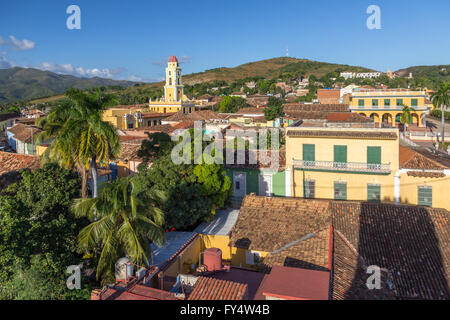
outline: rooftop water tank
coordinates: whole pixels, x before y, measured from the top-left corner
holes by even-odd
[[[126,280],[131,276],[134,274],[134,265],[130,263],[129,259],[125,257],[118,259],[115,265],[115,274],[116,280]]]
[[[203,256],[203,264],[206,265],[208,271],[217,271],[222,269],[222,251],[218,248],[209,248],[204,251]]]

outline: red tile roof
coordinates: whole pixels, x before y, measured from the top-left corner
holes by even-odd
[[[247,284],[238,283],[236,282],[228,281],[205,277],[199,277],[192,290],[187,300],[244,300],[248,299],[248,293]]]
[[[27,155],[12,153],[4,152],[0,152],[0,175],[8,172],[28,168],[32,170],[36,169],[40,167],[40,156]]]
[[[330,201],[330,209],[333,214],[334,240],[335,238],[333,294],[334,299],[370,299],[385,298],[390,295],[398,299],[450,299],[450,212],[444,209],[361,202]],[[369,290],[366,285],[368,274],[366,273],[367,267],[373,265],[380,266],[382,273],[381,290]]]
[[[174,56],[172,56],[169,58],[169,62],[178,62],[178,58],[177,60],[176,56],[172,55]]]
[[[106,289],[106,291],[102,292],[100,296],[102,300],[184,300],[181,298],[179,299],[175,297],[175,294],[170,292],[154,288],[149,287],[142,285],[135,285],[125,291],[111,288]]]
[[[208,121],[209,120],[224,119],[225,116],[221,114],[214,112],[210,110],[204,110],[196,111],[189,113],[183,113],[182,110],[181,110],[176,113],[165,119],[165,121],[195,121],[204,120]]]
[[[332,112],[327,114],[327,118],[328,122],[345,122],[343,123],[352,122],[372,122],[372,120],[368,117],[356,113],[350,112]]]
[[[394,140],[398,138],[398,136],[395,132],[371,131],[331,131],[313,130],[309,131],[305,130],[288,130],[287,133],[288,136],[297,137],[327,137],[331,138],[335,137],[368,139],[373,139]]]
[[[423,150],[423,154],[415,150],[401,146],[399,146],[399,163],[401,168],[410,169],[422,169],[441,170],[450,168],[450,158],[441,157],[438,159],[427,151]]]
[[[230,246],[271,253],[261,262],[272,268],[277,265],[326,271],[320,264],[329,265],[332,271],[332,299],[450,299],[450,212],[444,209],[378,203],[290,198],[272,198],[249,195],[244,198],[238,219],[231,233]],[[366,284],[369,275],[366,269],[373,264],[381,268],[381,289],[369,290]],[[332,241],[326,239],[324,231],[331,222],[333,229]],[[326,250],[327,243],[333,248],[332,262]],[[317,236],[317,244],[307,244]]]
[[[23,124],[19,123],[7,130],[11,133],[14,134],[14,138],[22,142],[29,143],[31,143],[32,137],[43,130],[36,127],[30,126]]]
[[[137,154],[141,147],[142,140],[134,140],[133,142],[129,143],[121,143],[121,151],[118,157],[117,158],[118,160],[122,160],[137,161],[142,160]]]
[[[349,112],[349,105],[343,104],[313,104],[293,103],[287,103],[283,105],[284,107],[283,109],[285,113],[293,112],[297,111],[309,111],[332,112]]]

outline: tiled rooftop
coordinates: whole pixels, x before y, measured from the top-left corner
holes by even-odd
[[[289,198],[272,198],[249,195],[244,198],[238,219],[232,231],[230,245],[251,250],[270,252],[262,262],[266,272],[274,266],[285,266],[326,271],[331,265],[333,274],[332,299],[450,299],[450,212],[444,209],[377,203]],[[365,284],[368,278],[367,267],[375,264],[381,268],[382,289],[378,290],[369,290]],[[333,259],[331,264],[329,247],[332,243]],[[333,227],[333,236],[330,240],[330,223]]]
[[[166,121],[184,121],[188,120],[192,121],[207,120],[211,120],[220,119],[224,118],[224,116],[218,113],[208,110],[195,111],[190,113],[183,113],[181,110],[176,113],[164,119]]]
[[[394,132],[381,131],[377,130],[357,131],[347,131],[315,130],[310,130],[312,131],[304,130],[291,130],[293,129],[287,131],[287,135],[293,137],[327,137],[334,138],[332,137],[345,138],[350,138],[373,139],[384,139],[393,140],[397,139],[398,135]]]
[[[7,130],[11,133],[14,134],[14,138],[22,142],[31,143],[32,141],[32,137],[38,133],[43,130],[36,127],[30,126],[23,124],[19,123]]]
[[[248,296],[247,284],[244,284],[230,281],[222,280],[206,277],[199,277],[190,294],[187,300],[246,300]]]
[[[122,142],[121,145],[121,150],[120,154],[117,158],[117,159],[122,160],[141,160],[141,159],[137,154],[141,147],[141,141],[143,140],[138,140],[138,142],[133,142],[137,140],[133,140],[132,142]]]
[[[309,234],[319,232],[323,230],[328,230],[331,220],[331,216],[328,209],[328,201],[314,200],[309,200],[294,198],[261,197],[251,195],[245,197],[243,201],[238,219],[233,229],[231,237],[231,245],[237,247],[253,250],[271,252],[281,248]]]
[[[390,293],[398,299],[450,299],[449,285],[450,281],[450,213],[444,209],[427,208],[418,206],[401,206],[360,202],[341,202],[331,201],[330,208],[333,213],[333,225],[335,229],[335,238],[334,289],[333,295],[335,298],[364,299],[382,293],[377,290],[369,290],[363,284],[369,276],[365,272],[367,266],[376,265],[386,270],[386,277],[382,283],[382,287],[386,289],[391,285]]]
[[[32,170],[40,167],[40,160],[39,156],[27,155],[13,153],[3,152],[0,151],[0,175],[8,172],[28,168]]]
[[[312,112],[310,111],[325,112],[349,112],[349,106],[344,104],[313,104],[293,103],[288,103],[284,104],[284,111],[285,113],[294,112],[305,111]]]
[[[407,169],[430,169],[435,170],[450,169],[450,157],[439,157],[432,154],[428,151],[421,149],[413,149],[400,146],[399,149],[399,162],[401,167]]]

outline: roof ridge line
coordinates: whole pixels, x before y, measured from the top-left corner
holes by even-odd
[[[367,269],[367,265],[363,256],[359,254],[355,247],[350,243],[350,242],[339,230],[335,229],[334,230],[341,239],[343,240],[347,247],[349,247],[353,253],[361,263],[363,268],[366,270]]]

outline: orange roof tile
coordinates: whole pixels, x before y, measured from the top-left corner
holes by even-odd
[[[36,169],[40,167],[40,160],[39,156],[27,155],[12,153],[4,152],[0,152],[0,174],[12,171],[28,168],[32,170]]]
[[[187,300],[246,300],[248,297],[248,285],[240,283],[229,281],[205,277],[199,277],[192,290]]]

